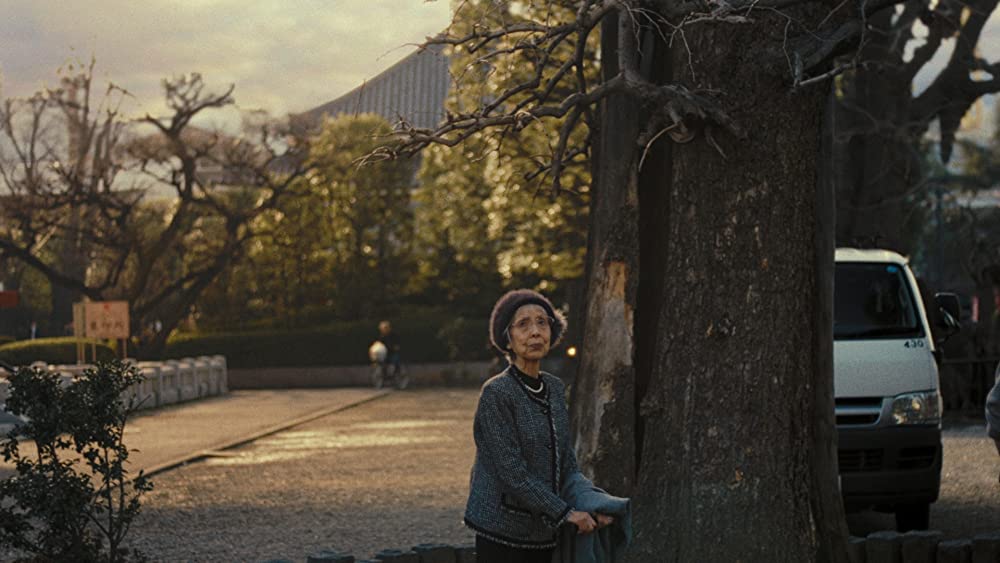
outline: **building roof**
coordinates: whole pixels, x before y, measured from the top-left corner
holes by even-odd
[[[395,125],[403,121],[416,128],[434,128],[444,119],[444,103],[450,86],[449,59],[444,53],[444,46],[433,45],[415,51],[378,75],[338,98],[292,117],[294,123],[312,128],[320,124],[323,118],[346,114],[376,113]]]

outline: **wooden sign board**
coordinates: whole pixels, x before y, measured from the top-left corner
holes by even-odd
[[[84,334],[87,338],[108,339],[128,339],[130,335],[129,328],[129,314],[128,303],[124,301],[109,301],[105,302],[88,302],[83,304]]]
[[[19,303],[19,295],[17,291],[7,290],[9,291],[0,291],[0,309],[17,307]]]

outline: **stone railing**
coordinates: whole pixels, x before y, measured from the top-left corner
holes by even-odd
[[[133,399],[140,409],[153,408],[228,393],[229,389],[226,359],[222,356],[186,358],[161,362],[139,362],[131,360],[144,376],[144,381],[131,387],[125,392],[123,399]],[[69,385],[75,375],[79,375],[92,366],[87,364],[77,365],[47,365],[43,363],[36,363],[31,366],[59,373],[65,385]],[[9,383],[6,379],[0,379],[0,404],[6,401]]]

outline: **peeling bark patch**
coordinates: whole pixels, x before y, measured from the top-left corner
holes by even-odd
[[[630,495],[635,473],[633,436],[635,415],[631,398],[634,393],[633,382],[633,370],[626,365],[611,366],[599,383],[599,391],[596,397],[589,399],[592,417],[587,423],[591,426],[586,435],[576,435],[578,460],[583,472],[612,493],[626,496]]]
[[[587,307],[588,321],[584,338],[587,349],[598,350],[596,354],[587,354],[581,364],[572,408],[574,423],[574,440],[581,469],[608,490],[623,494],[630,492],[634,476],[634,447],[633,438],[635,419],[632,320],[634,309],[629,303],[629,278],[635,270],[632,261],[626,260],[602,260],[593,274]]]
[[[620,261],[612,261],[607,268],[607,276],[608,294],[616,298],[625,300],[625,293],[627,274],[627,267],[625,263]]]

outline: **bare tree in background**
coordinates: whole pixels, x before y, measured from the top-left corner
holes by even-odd
[[[905,254],[913,253],[929,216],[935,185],[929,181],[927,158],[936,156],[946,165],[951,159],[956,136],[967,113],[983,96],[1000,91],[1000,61],[987,61],[977,49],[987,22],[996,8],[997,0],[953,0],[935,1],[911,0],[872,14],[858,48],[844,61],[853,67],[839,80],[835,105],[833,154],[837,192],[837,240],[840,245],[875,239]],[[928,154],[922,139],[936,125],[938,155]],[[945,64],[936,68],[930,63],[940,53],[948,53]],[[917,81],[920,72],[928,73],[922,84]]]
[[[0,142],[0,203],[0,259],[16,259],[44,274],[54,289],[54,308],[68,318],[67,306],[79,295],[95,300],[121,299],[129,301],[135,335],[158,319],[163,329],[150,336],[145,352],[160,352],[170,331],[187,315],[200,292],[234,260],[238,260],[248,240],[253,238],[252,219],[275,205],[304,172],[304,143],[290,144],[272,122],[257,123],[253,135],[236,137],[194,128],[192,121],[203,113],[233,104],[232,87],[222,93],[210,93],[198,74],[163,81],[169,115],[130,122],[122,116],[121,106],[127,93],[111,84],[102,97],[94,93],[92,64],[62,79],[59,89],[43,91],[26,100],[6,100],[1,117],[3,138]]]

